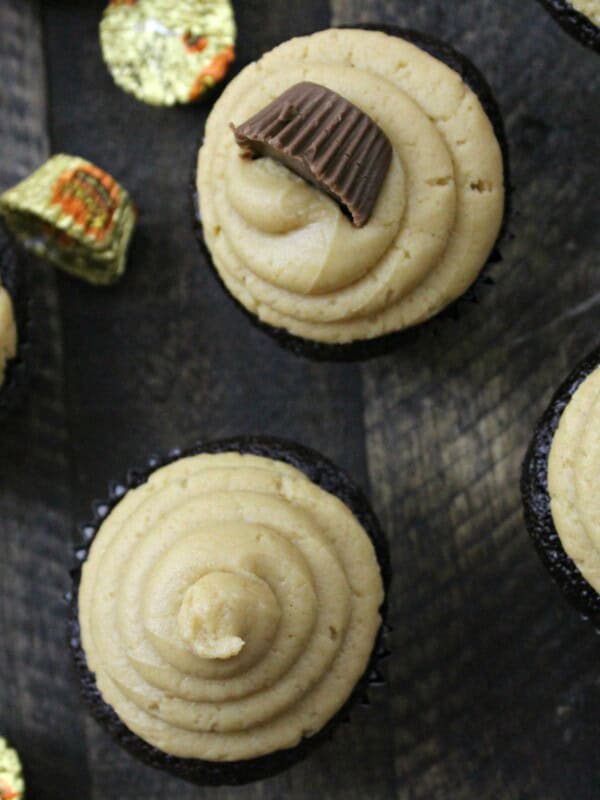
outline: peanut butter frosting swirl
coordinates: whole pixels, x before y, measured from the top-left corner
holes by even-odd
[[[258,456],[229,453],[190,455],[154,472],[145,484],[128,492],[101,524],[83,568],[78,601],[82,646],[100,692],[128,728],[156,748],[179,757],[221,761],[250,759],[292,746],[320,730],[348,698],[367,667],[380,622],[379,608],[383,600],[382,580],[372,543],[356,517],[344,503],[309,480],[303,473],[285,463]]]
[[[12,301],[10,296],[4,287],[0,283],[0,387],[4,382],[6,369],[8,361],[15,357],[17,349],[17,334]]]
[[[600,473],[600,368],[596,368],[577,389],[561,416],[559,425],[552,442],[548,466],[548,483],[553,521],[564,549],[593,588],[600,593],[600,493],[598,489],[598,477]]]
[[[435,314],[466,290],[484,265],[500,231],[504,209],[503,158],[491,124],[476,95],[452,69],[405,40],[378,32],[332,29],[284,43],[244,69],[227,88],[210,114],[198,162],[197,183],[204,236],[217,270],[230,292],[249,310],[266,322],[308,339],[336,344],[372,338],[420,323]],[[391,163],[369,223],[357,230],[332,199],[270,159],[243,160],[228,125],[239,125],[292,86],[303,81],[315,82],[341,95],[371,117],[387,136],[394,150]]]

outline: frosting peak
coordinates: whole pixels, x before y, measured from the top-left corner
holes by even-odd
[[[344,703],[367,666],[379,624],[383,589],[375,552],[367,534],[350,509],[291,465],[262,457],[227,452],[186,457],[153,472],[147,482],[127,492],[101,524],[83,568],[79,596],[82,646],[100,692],[131,731],[170,755],[216,761],[236,761],[291,747],[321,728]]]
[[[178,615],[178,626],[181,637],[187,642],[198,657],[205,659],[217,659],[224,660],[233,658],[241,652],[249,638],[256,636],[264,650],[273,638],[278,626],[281,613],[278,603],[272,591],[265,582],[250,575],[220,571],[214,571],[206,574],[186,590]]]

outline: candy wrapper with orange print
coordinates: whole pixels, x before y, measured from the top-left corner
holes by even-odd
[[[106,172],[82,158],[61,154],[53,157],[29,177],[0,196],[0,213],[4,218],[7,227],[26,249],[71,274],[97,285],[107,285],[115,282],[125,271],[127,251],[136,220],[136,211],[128,192]]]
[[[230,0],[112,0],[105,10],[100,27],[100,37],[103,56],[115,82],[120,88],[146,103],[159,106],[168,106],[193,102],[203,97],[225,77],[235,56],[234,50],[236,34],[234,14]]]
[[[0,800],[23,800],[24,796],[24,783],[21,762],[18,755],[15,750],[8,746],[6,740],[0,737]]]

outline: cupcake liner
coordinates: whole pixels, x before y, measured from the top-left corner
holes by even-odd
[[[488,274],[490,266],[502,260],[500,246],[506,235],[511,213],[512,188],[510,181],[509,149],[501,112],[489,85],[481,73],[470,60],[445,42],[423,33],[390,25],[378,24],[339,26],[345,28],[378,31],[405,39],[424,50],[457,72],[478,97],[492,125],[503,156],[505,194],[504,213],[502,226],[493,249],[475,281],[462,295],[429,319],[418,325],[370,339],[361,339],[342,344],[324,343],[296,336],[283,328],[276,327],[264,322],[251,312],[229,292],[215,267],[204,239],[196,183],[197,153],[202,141],[198,145],[194,154],[191,183],[192,210],[194,217],[194,230],[200,247],[213,274],[227,295],[254,325],[274,339],[284,348],[297,355],[319,361],[350,362],[367,360],[390,353],[421,335],[424,331],[435,332],[435,325],[443,324],[449,319],[457,320],[464,302],[477,302],[478,293],[494,283]]]
[[[69,642],[81,686],[81,692],[93,715],[129,753],[147,764],[199,785],[240,785],[272,776],[302,760],[324,741],[330,738],[338,724],[349,719],[350,711],[356,702],[368,705],[368,689],[385,684],[380,664],[390,653],[387,640],[390,629],[386,624],[387,602],[391,573],[388,545],[378,521],[365,495],[341,469],[315,451],[292,442],[276,438],[257,436],[242,436],[211,442],[200,442],[189,448],[172,450],[165,456],[152,456],[145,467],[130,470],[124,481],[111,484],[108,499],[93,504],[93,519],[80,528],[80,542],[75,551],[76,565],[71,571],[72,589],[67,598],[70,603],[68,626]],[[127,491],[144,483],[155,470],[181,458],[202,453],[219,453],[231,451],[266,457],[288,463],[301,471],[320,487],[339,498],[357,517],[372,541],[381,571],[386,596],[380,611],[382,622],[367,669],[344,705],[317,734],[303,740],[295,747],[252,759],[226,762],[213,762],[172,756],[150,745],[127,728],[112,708],[103,699],[96,685],[94,674],[89,670],[81,642],[78,612],[78,596],[82,564],[86,559],[93,540],[102,522]]]
[[[552,442],[563,412],[580,385],[600,364],[600,348],[597,348],[573,370],[559,388],[537,425],[523,464],[521,479],[521,490],[527,529],[542,561],[567,598],[584,616],[592,618],[596,623],[600,622],[600,596],[585,579],[564,549],[552,517],[548,487],[548,462]]]
[[[590,48],[600,54],[600,28],[593,23],[589,18],[577,10],[566,0],[538,0],[545,9],[568,34],[583,45]]]
[[[26,390],[29,376],[28,353],[29,353],[30,319],[29,300],[25,264],[19,259],[15,250],[0,229],[0,281],[11,297],[17,329],[17,355],[7,363],[4,382],[0,388],[0,422],[20,403]]]

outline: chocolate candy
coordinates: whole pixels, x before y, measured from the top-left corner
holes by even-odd
[[[370,117],[340,95],[320,85],[308,81],[294,85],[262,110],[238,127],[231,125],[237,142],[247,156],[268,156],[279,161],[337,201],[356,227],[364,226],[371,215],[391,161],[392,147],[386,135]]]
[[[4,218],[7,226],[26,248],[64,270],[94,284],[106,285],[115,282],[124,271],[127,250],[136,220],[136,212],[129,194],[109,174],[82,158],[57,154],[30,176],[0,197],[0,213]]]
[[[236,30],[232,7],[229,0],[180,0],[169,2],[162,0],[112,0],[106,9],[100,27],[100,36],[104,59],[116,83],[123,89],[148,104],[165,106],[197,100],[224,78],[233,60]]]
[[[15,750],[9,747],[5,739],[0,736],[0,800],[22,800],[25,788],[22,771],[22,766],[18,755]]]

